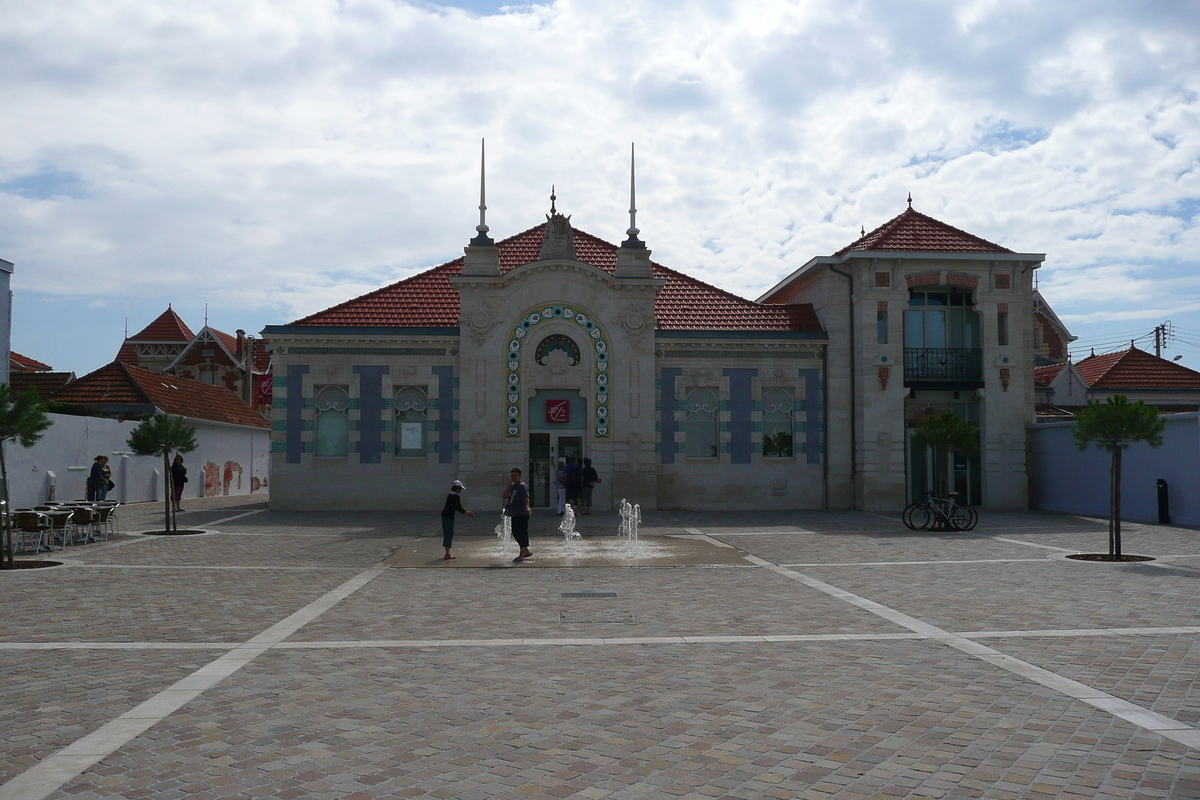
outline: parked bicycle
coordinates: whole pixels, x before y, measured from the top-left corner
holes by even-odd
[[[944,530],[967,531],[972,530],[977,524],[978,514],[971,505],[957,503],[957,493],[952,492],[949,497],[944,499],[933,497],[932,492],[925,492],[923,502],[910,504],[902,513],[902,519],[907,528],[914,530]]]

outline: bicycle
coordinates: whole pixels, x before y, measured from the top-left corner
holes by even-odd
[[[923,502],[908,505],[902,513],[902,521],[910,530],[930,530],[936,524],[938,529],[943,530],[968,531],[973,529],[978,521],[978,514],[974,508],[966,504],[959,505],[956,500],[957,493],[951,492],[949,498],[934,498],[932,492],[925,492]]]

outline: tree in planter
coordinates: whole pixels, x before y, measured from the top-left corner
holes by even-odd
[[[0,553],[0,568],[11,569],[15,567],[9,496],[9,487],[4,447],[8,441],[16,441],[24,448],[30,447],[40,439],[52,423],[46,412],[46,407],[33,387],[22,393],[14,392],[9,384],[0,384],[0,478],[3,484],[4,509],[2,531],[4,549]]]
[[[1161,446],[1165,420],[1160,417],[1157,409],[1145,406],[1141,401],[1129,403],[1126,397],[1118,395],[1101,402],[1092,400],[1076,413],[1076,425],[1072,433],[1077,448],[1083,452],[1092,443],[1111,454],[1110,478],[1109,557],[1121,557],[1121,466],[1123,450],[1137,442],[1146,442],[1152,449]]]
[[[916,432],[922,441],[934,451],[933,484],[937,495],[947,498],[949,491],[949,459],[952,454],[958,454],[970,457],[977,455],[979,450],[979,436],[976,428],[952,412],[943,412],[925,417],[916,427]]]
[[[165,492],[165,515],[164,532],[173,533],[177,530],[173,502],[173,484],[169,460],[172,452],[187,453],[197,450],[196,428],[185,421],[183,417],[172,417],[166,414],[157,413],[145,415],[142,422],[131,431],[127,444],[132,453],[141,456],[161,455],[163,460],[163,472]]]

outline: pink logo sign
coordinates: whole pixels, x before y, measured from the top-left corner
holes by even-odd
[[[565,399],[560,400],[546,400],[546,422],[551,423],[568,423],[570,420],[570,401]]]

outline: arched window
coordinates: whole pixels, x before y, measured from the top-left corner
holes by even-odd
[[[568,336],[561,334],[553,334],[548,336],[539,343],[535,352],[535,359],[538,364],[545,365],[547,356],[554,350],[562,350],[570,359],[572,367],[580,362],[580,351],[576,343]]]
[[[687,416],[685,424],[685,452],[688,457],[697,458],[718,458],[719,454],[719,408],[718,395],[714,389],[696,388],[687,392],[684,405]]]
[[[791,393],[783,389],[773,389],[763,393],[762,404],[762,453],[765,458],[789,458],[794,456],[794,426],[793,415],[794,403]]]
[[[423,388],[408,386],[397,389],[395,397],[395,453],[401,456],[424,456],[426,452],[426,437],[428,401],[426,392]]]
[[[348,387],[328,385],[314,387],[314,421],[315,457],[344,457],[348,455],[349,409]]]

